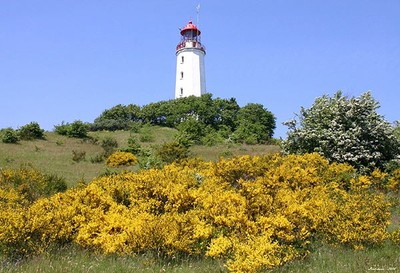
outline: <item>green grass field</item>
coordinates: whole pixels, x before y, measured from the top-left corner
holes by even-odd
[[[0,272],[44,272],[77,272],[108,272],[204,272],[226,272],[223,261],[200,259],[193,257],[177,257],[165,260],[152,253],[147,253],[142,255],[118,257],[114,255],[108,256],[98,254],[72,246],[68,246],[34,257],[30,257],[18,262],[8,260],[0,256],[1,267]],[[23,141],[18,144],[8,144],[0,143],[0,168],[17,168],[28,165],[48,174],[55,174],[64,178],[69,186],[75,186],[80,179],[90,182],[93,178],[106,172],[108,168],[104,163],[92,163],[90,159],[103,152],[101,147],[88,141],[64,137],[48,131],[45,140]],[[341,246],[337,248],[324,245],[316,247],[316,250],[305,259],[295,261],[268,272],[400,272],[400,247],[387,242],[384,246],[358,251]],[[253,155],[280,152],[279,146],[260,145],[243,145],[221,144],[213,147],[197,146],[191,147],[190,151],[191,155],[209,160],[216,160],[222,156],[227,157],[246,154]],[[139,143],[144,147],[161,144],[172,140],[176,131],[169,128],[153,127],[149,133],[153,136],[154,141]],[[130,132],[119,131],[117,132],[95,132],[89,134],[100,140],[110,136],[117,140],[120,147],[126,147]],[[398,206],[393,209],[392,222],[391,228],[398,228],[400,224],[400,210]],[[73,151],[85,152],[85,159],[76,163],[73,159]],[[139,139],[141,134],[133,134]],[[138,167],[128,167],[135,171]]]

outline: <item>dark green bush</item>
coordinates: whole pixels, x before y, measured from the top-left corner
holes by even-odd
[[[64,178],[55,174],[46,174],[45,177],[46,185],[45,183],[44,191],[43,191],[45,195],[49,196],[52,194],[59,192],[63,192],[67,190],[67,185]]]
[[[139,133],[141,128],[142,128],[142,123],[138,121],[136,121],[131,123],[130,124],[130,132],[133,133]]]
[[[93,163],[102,163],[105,159],[104,153],[100,154],[98,154],[93,157],[90,157],[90,162]]]
[[[113,153],[118,147],[118,143],[116,139],[112,137],[105,137],[101,142],[101,146],[104,150],[104,157],[107,157]]]
[[[139,140],[142,142],[153,142],[154,140],[154,136],[151,131],[150,126],[151,125],[146,125],[142,127],[139,132]]]
[[[40,139],[44,139],[44,130],[40,128],[40,125],[36,122],[32,122],[30,123],[25,125],[21,127],[18,131],[19,136],[21,140],[29,140]]]
[[[119,104],[115,106],[110,109],[104,111],[99,117],[94,120],[93,124],[91,124],[91,131],[106,130],[114,131],[117,130],[126,130],[130,129],[132,123],[139,121],[140,111],[140,107],[132,104],[126,105]]]
[[[73,150],[72,153],[73,154],[72,159],[75,162],[79,162],[83,160],[85,160],[86,154],[86,152],[85,151],[81,151]]]
[[[0,131],[1,141],[4,143],[17,143],[19,140],[18,132],[11,128],[5,128],[7,129],[3,129]]]
[[[88,131],[89,127],[88,124],[82,123],[84,122],[77,120],[79,121],[74,121],[71,125],[70,129],[69,134],[68,136],[78,138],[86,138],[87,136]]]
[[[194,143],[191,139],[189,135],[185,132],[180,131],[174,136],[175,141],[181,145],[182,145],[187,148],[190,148]]]
[[[188,148],[184,146],[177,142],[167,142],[169,143],[164,143],[162,146],[157,149],[156,154],[162,161],[168,164],[173,162],[180,161],[186,158],[188,158],[189,154],[189,152]]]
[[[61,135],[64,135],[69,137],[80,138],[86,138],[88,137],[89,125],[79,120],[78,120],[71,123],[66,123],[62,122],[61,125],[55,125],[55,132]]]
[[[210,127],[207,127],[205,131],[205,135],[201,138],[201,144],[204,145],[209,146],[213,146],[219,143],[222,143],[224,139],[216,130]]]
[[[177,127],[179,131],[179,133],[185,135],[188,139],[189,140],[194,143],[199,144],[201,143],[201,138],[204,137],[205,129],[206,127],[204,123],[199,121],[194,117],[188,117],[185,121],[181,122]]]
[[[139,154],[141,150],[141,146],[138,142],[136,138],[137,137],[131,136],[128,139],[128,147],[120,150],[122,151],[129,152],[134,154],[137,155]]]
[[[55,132],[60,135],[68,136],[68,135],[70,128],[70,124],[68,123],[64,123],[64,120],[61,124],[57,125],[54,126],[54,132]]]
[[[160,169],[162,168],[164,164],[154,151],[154,149],[148,148],[142,148],[139,155],[138,160],[139,158],[139,165],[141,169]]]
[[[276,119],[274,115],[260,104],[250,103],[240,109],[237,114],[237,126],[232,137],[232,141],[239,143],[254,144],[263,143],[267,143],[272,137],[276,125],[275,121]]]

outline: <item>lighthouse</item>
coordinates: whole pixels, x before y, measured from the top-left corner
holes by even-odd
[[[204,59],[206,52],[205,48],[201,43],[200,36],[201,32],[196,25],[195,26],[190,20],[187,25],[180,30],[181,39],[176,48],[176,55],[177,59],[176,66],[176,75],[175,98],[179,98],[191,96],[195,96],[199,97],[206,92],[205,70]]]

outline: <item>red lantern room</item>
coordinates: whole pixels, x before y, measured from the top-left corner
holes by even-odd
[[[201,40],[200,37],[201,31],[197,28],[198,27],[191,22],[193,21],[189,21],[187,25],[182,28],[180,32],[181,36],[181,40],[177,46],[176,48],[177,52],[182,49],[185,48],[196,48],[204,52],[205,54],[205,47],[201,44]]]
[[[197,27],[197,26],[192,23],[192,21],[189,21],[189,22],[185,27],[181,29],[181,35],[185,37],[192,38],[192,39],[197,36],[199,36],[201,32],[200,31]]]

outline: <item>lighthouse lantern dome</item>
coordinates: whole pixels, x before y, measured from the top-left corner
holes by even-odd
[[[189,21],[189,22],[186,26],[181,29],[181,35],[188,38],[199,36],[201,33],[201,32],[197,27],[196,25],[191,22],[193,21]]]

